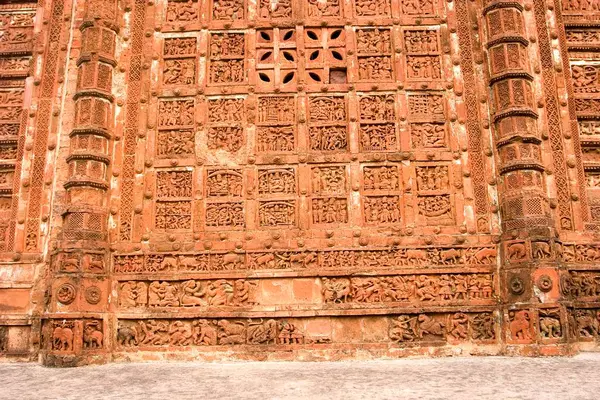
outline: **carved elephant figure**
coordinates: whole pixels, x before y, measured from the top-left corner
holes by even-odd
[[[120,345],[124,347],[132,347],[138,345],[137,334],[135,327],[120,326],[117,332],[117,340]]]
[[[540,320],[540,330],[543,337],[548,338],[557,338],[561,336],[561,327],[560,322],[557,318],[543,317]]]
[[[53,343],[53,349],[60,351],[69,351],[73,349],[73,332],[71,328],[58,326],[54,329],[52,337]]]
[[[83,336],[84,344],[85,348],[101,348],[103,341],[103,335],[101,331],[94,325],[89,325],[85,327]]]
[[[599,328],[600,324],[598,320],[598,315],[583,314],[576,317],[577,326],[579,331],[579,335],[585,337],[591,337],[595,336],[599,334]]]

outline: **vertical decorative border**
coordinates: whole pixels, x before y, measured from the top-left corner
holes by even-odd
[[[456,0],[455,4],[460,56],[460,67],[462,72],[464,85],[464,100],[466,111],[466,128],[468,136],[468,147],[469,163],[473,186],[477,230],[481,232],[479,221],[482,217],[487,220],[486,231],[489,231],[489,211],[485,177],[485,161],[482,152],[481,128],[479,123],[480,119],[476,90],[477,86],[475,76],[473,53],[472,30],[469,24],[469,15],[466,0]]]
[[[533,0],[536,25],[537,31],[544,92],[544,100],[546,107],[546,112],[547,126],[552,152],[554,172],[555,176],[559,215],[560,221],[560,228],[564,230],[573,230],[574,226],[570,198],[569,182],[565,165],[565,154],[562,141],[561,122],[560,112],[556,96],[556,80],[554,74],[554,64],[552,54],[552,50],[549,42],[548,29],[546,23],[546,8],[543,0]]]
[[[585,183],[586,180],[581,155],[582,153],[580,141],[579,128],[575,107],[575,98],[572,80],[570,73],[570,62],[566,42],[566,37],[564,23],[562,15],[562,5],[560,0],[554,0],[554,10],[559,33],[559,46],[563,69],[563,74],[566,85],[568,100],[569,123],[571,139],[573,144],[573,151],[576,156],[575,158],[577,171],[579,194],[581,210],[581,219],[584,223],[589,221],[589,207],[587,199],[587,193]]]
[[[39,238],[41,204],[43,192],[43,181],[47,158],[47,148],[50,131],[53,98],[56,90],[56,84],[58,71],[60,42],[63,27],[71,22],[63,21],[63,14],[65,6],[65,0],[56,0],[52,2],[49,33],[46,42],[46,55],[42,69],[41,85],[39,91],[37,115],[35,126],[35,131],[31,172],[29,197],[27,201],[28,207],[25,235],[25,251],[30,252],[38,250]]]
[[[21,186],[21,182],[20,178],[21,176],[27,127],[28,112],[24,109],[22,113],[17,146],[17,155],[14,173],[13,191],[11,207],[11,219],[9,222],[8,235],[5,247],[6,251],[11,252],[15,250],[15,239],[17,223],[19,203],[20,197],[19,193]],[[32,57],[32,63],[34,58]]]
[[[128,86],[126,102],[126,110],[123,140],[123,169],[120,203],[121,208],[118,233],[118,241],[130,241],[132,236],[133,220],[133,195],[135,183],[136,133],[139,126],[140,102],[142,87],[142,76],[144,29],[146,14],[146,0],[135,0],[131,31],[131,50],[130,65],[127,82]]]

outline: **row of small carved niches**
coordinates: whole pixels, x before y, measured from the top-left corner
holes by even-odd
[[[438,23],[445,14],[444,2],[437,0],[414,1],[410,0],[319,0],[281,0],[277,1],[263,0],[252,2],[241,0],[169,0],[156,5],[157,20],[163,22],[158,28],[163,31],[188,30],[196,30],[209,28],[232,28],[236,29],[255,26],[290,25],[300,21],[306,24],[356,23],[366,25],[381,23],[413,24],[418,21]]]
[[[394,27],[390,26],[370,27],[299,27],[293,28],[270,28],[251,30],[245,32],[223,31],[203,31],[199,34],[171,35],[156,43],[157,54],[162,54],[161,62],[155,70],[155,82],[161,82],[152,90],[180,94],[192,94],[198,90],[211,94],[259,92],[335,91],[360,90],[392,90],[403,88],[410,90],[441,89],[447,85],[443,79],[453,76],[446,30],[435,26]]]
[[[225,160],[239,164],[334,162],[400,160],[431,161],[447,161],[460,158],[457,140],[446,122],[448,106],[443,92],[412,93],[396,93],[324,94],[304,96],[249,96],[161,98],[152,101],[148,128],[146,150],[146,166],[192,166],[196,164],[222,164]]]

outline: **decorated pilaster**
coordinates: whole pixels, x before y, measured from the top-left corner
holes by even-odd
[[[48,281],[49,298],[43,324],[44,344],[44,362],[49,365],[66,366],[105,360],[109,339],[107,338],[109,284],[107,263],[108,253],[108,237],[107,233],[109,173],[111,165],[110,152],[114,129],[113,73],[117,63],[115,59],[118,9],[116,0],[76,1],[74,24],[80,29],[73,32],[68,69],[69,93],[65,99],[63,133],[57,168],[59,186],[56,190],[60,195],[55,204],[60,213],[54,217],[59,229],[51,250],[51,277]]]
[[[486,74],[490,92],[490,116],[500,184],[499,191],[502,226],[501,259],[502,299],[504,306],[504,333],[508,352],[524,354],[558,354],[567,352],[566,311],[560,304],[559,269],[560,244],[559,232],[573,230],[575,226],[561,125],[554,82],[554,64],[547,65],[548,38],[538,15],[533,13],[531,3],[517,1],[497,0],[485,2],[481,11],[484,42],[483,50],[487,57]]]

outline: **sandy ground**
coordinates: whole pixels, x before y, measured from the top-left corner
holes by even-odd
[[[517,358],[495,357],[427,359],[405,359],[388,361],[330,362],[310,363],[293,362],[187,363],[147,363],[113,364],[72,369],[49,369],[36,364],[0,364],[0,399],[216,399],[420,399],[600,399],[600,354],[587,353],[571,358]]]

